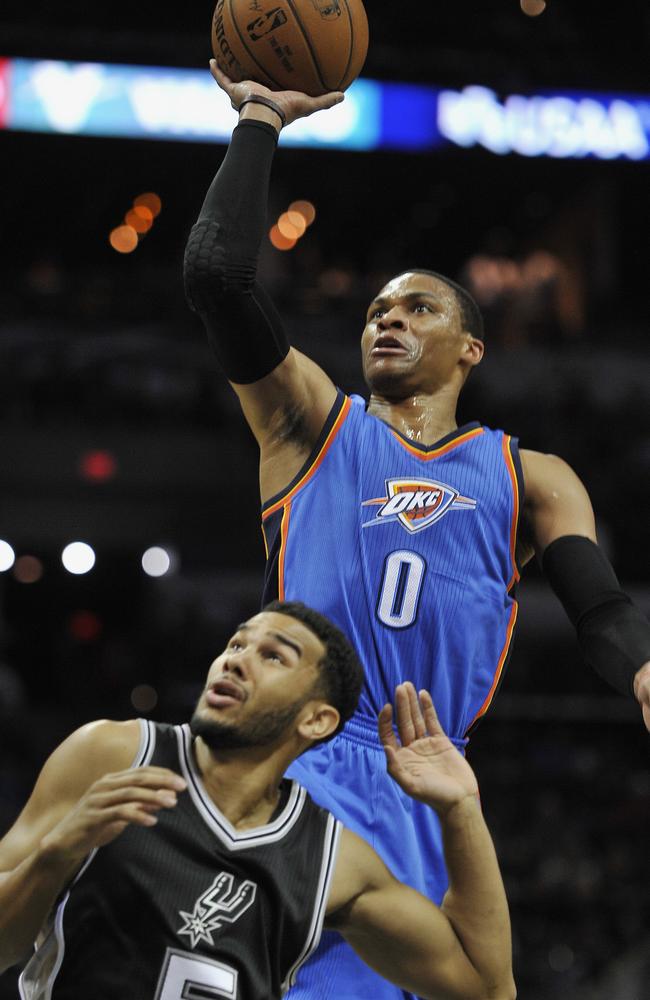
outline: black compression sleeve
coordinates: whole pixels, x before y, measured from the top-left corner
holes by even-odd
[[[254,382],[270,373],[288,355],[289,345],[282,322],[269,298],[256,280],[257,262],[261,240],[265,229],[271,167],[277,142],[277,131],[269,124],[247,119],[235,128],[226,156],[208,191],[198,220],[191,232],[185,251],[184,272],[186,295],[190,305],[202,318],[212,347],[226,375],[232,382],[243,384]]]
[[[600,548],[585,536],[562,536],[550,544],[544,552],[542,562],[545,573],[576,629],[581,649],[587,661],[601,677],[622,693],[631,695],[634,676],[640,667],[650,659],[650,623],[621,588],[613,568]]]

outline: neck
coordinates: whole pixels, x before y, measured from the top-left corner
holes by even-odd
[[[451,386],[446,386],[433,393],[418,393],[403,399],[390,399],[373,392],[367,411],[382,420],[409,439],[426,446],[433,444],[457,428],[456,412],[457,400],[457,393]]]
[[[257,827],[268,823],[279,802],[281,780],[293,757],[288,758],[285,745],[282,752],[271,747],[253,748],[249,750],[212,751],[199,736],[193,743],[194,756],[205,787],[212,801],[235,828],[242,829]]]

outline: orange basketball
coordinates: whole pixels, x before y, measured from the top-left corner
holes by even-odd
[[[253,79],[274,90],[296,90],[315,96],[337,90],[345,90],[359,74],[366,57],[368,45],[368,23],[362,0],[218,0],[212,23],[212,48],[219,68],[236,82],[246,79]]]

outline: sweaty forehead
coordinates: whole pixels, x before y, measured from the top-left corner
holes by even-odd
[[[430,274],[418,272],[406,272],[390,280],[378,293],[377,298],[386,299],[397,299],[406,295],[412,295],[419,292],[432,296],[442,304],[453,308],[456,304],[456,296],[452,288],[443,281]]]
[[[265,635],[284,638],[289,643],[294,644],[301,650],[300,659],[306,663],[319,662],[325,652],[324,645],[315,633],[301,621],[288,615],[276,612],[261,612],[244,622],[241,628],[261,637]]]

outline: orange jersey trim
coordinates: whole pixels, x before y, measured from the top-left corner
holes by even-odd
[[[521,577],[516,563],[516,540],[519,516],[519,487],[511,449],[512,437],[504,434],[502,440],[502,448],[506,466],[511,482],[513,493],[513,510],[510,533],[510,549],[511,563],[513,572],[507,587],[508,593]]]
[[[396,440],[413,456],[426,462],[439,457],[445,454],[464,443],[484,433],[484,428],[480,427],[467,432],[456,439],[430,452],[423,452],[406,442],[398,433],[391,429],[391,431]]]
[[[505,663],[507,659],[518,614],[518,603],[514,601],[512,607],[510,617],[506,631],[506,639],[497,666],[494,678],[490,689],[481,707],[467,729],[467,733],[487,711],[490,705],[498,686]]]
[[[278,599],[282,601],[285,600],[285,585],[284,580],[285,574],[284,570],[291,508],[291,503],[287,503],[284,509],[281,522],[280,533],[281,540],[278,561]]]
[[[313,476],[322,463],[351,407],[351,399],[346,397],[341,409],[328,434],[319,452],[306,472],[290,491],[262,513],[262,521],[266,520],[269,516],[292,500],[295,495]]]

